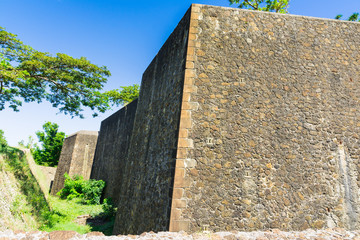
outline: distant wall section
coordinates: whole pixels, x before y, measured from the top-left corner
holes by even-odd
[[[67,173],[71,176],[76,175],[80,175],[84,177],[85,180],[90,178],[91,171],[95,150],[98,135],[98,131],[80,131],[76,133],[66,138],[65,138],[60,157],[58,166],[55,175],[54,182],[51,189],[51,194],[54,195],[58,192],[63,188],[65,179],[63,174]]]
[[[102,121],[93,163],[91,175],[91,179],[103,180],[107,183],[103,194],[104,198],[112,198],[114,205],[117,205],[120,191],[121,183],[125,180],[123,179],[126,163],[126,158],[128,151],[131,136],[133,128],[138,99],[134,101],[124,107],[103,121]]]

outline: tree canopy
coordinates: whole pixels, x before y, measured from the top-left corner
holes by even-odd
[[[57,166],[59,161],[63,143],[65,137],[65,133],[58,131],[59,127],[57,123],[46,122],[43,126],[43,131],[37,131],[36,134],[42,146],[40,149],[37,145],[33,152],[35,162],[40,165],[49,166]]]
[[[140,86],[137,84],[135,84],[131,86],[122,86],[121,89],[116,89],[108,91],[105,94],[110,98],[111,98],[115,105],[125,105],[131,102],[137,98],[138,98],[140,89]]]
[[[74,58],[65,54],[59,53],[54,56],[48,53],[38,51],[24,44],[19,40],[15,34],[7,32],[4,28],[0,27],[0,111],[8,107],[18,111],[23,102],[36,102],[40,103],[44,100],[48,101],[55,107],[66,114],[83,117],[81,112],[84,107],[88,107],[93,110],[95,115],[99,112],[103,112],[110,108],[111,104],[120,104],[127,103],[129,99],[133,100],[134,94],[130,90],[130,96],[127,95],[129,89],[138,89],[138,86],[123,87],[123,90],[116,89],[108,92],[102,93],[101,91],[111,72],[104,66],[100,67],[92,63],[84,57],[78,58]]]
[[[230,4],[239,4],[239,8],[249,9],[254,10],[265,11],[281,13],[288,13],[287,8],[288,10],[290,0],[229,0]]]

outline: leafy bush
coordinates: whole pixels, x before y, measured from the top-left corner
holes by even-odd
[[[102,207],[103,212],[102,214],[105,219],[110,219],[116,215],[116,210],[117,210],[114,206],[113,202],[111,198],[105,198]]]
[[[65,134],[64,132],[58,132],[59,127],[56,123],[46,122],[43,126],[44,132],[38,131],[36,134],[42,144],[42,148],[36,147],[33,152],[33,156],[36,163],[40,165],[49,166],[57,166],[60,156]]]
[[[0,130],[0,152],[2,152],[6,149],[8,145],[6,140],[4,136],[4,131],[2,130]]]
[[[88,180],[84,180],[82,176],[76,175],[72,178],[65,172],[65,178],[64,187],[58,194],[62,199],[66,199],[70,200],[75,198],[79,198],[85,204],[100,204],[100,200],[103,189],[105,186],[105,182],[101,180],[96,180],[92,179]]]

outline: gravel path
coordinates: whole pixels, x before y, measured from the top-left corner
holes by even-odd
[[[137,239],[148,240],[165,239],[180,240],[184,239],[205,240],[211,239],[212,240],[224,239],[229,240],[278,240],[282,239],[291,240],[300,240],[304,239],[309,240],[333,240],[337,239],[341,240],[354,239],[360,240],[360,231],[348,231],[338,228],[333,229],[319,230],[308,230],[300,232],[284,232],[276,229],[267,231],[249,232],[222,232],[214,233],[206,232],[190,234],[183,232],[174,233],[168,232],[162,232],[156,233],[150,232],[139,235],[115,236],[104,236],[102,233],[94,232],[82,235],[72,231],[57,231],[49,233],[45,232],[30,232],[28,233],[20,231],[10,231],[0,232],[0,240],[21,240],[19,239],[28,240],[65,240],[69,239],[80,240],[86,239],[93,240],[128,240]]]

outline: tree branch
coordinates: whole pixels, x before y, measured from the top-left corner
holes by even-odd
[[[258,10],[258,6],[256,7],[249,2],[249,0],[245,0],[246,3],[251,6],[254,10]]]
[[[58,88],[65,89],[65,88],[64,86],[49,78],[38,75],[31,75],[31,77],[33,77],[37,79],[39,79],[50,82],[57,86]]]

